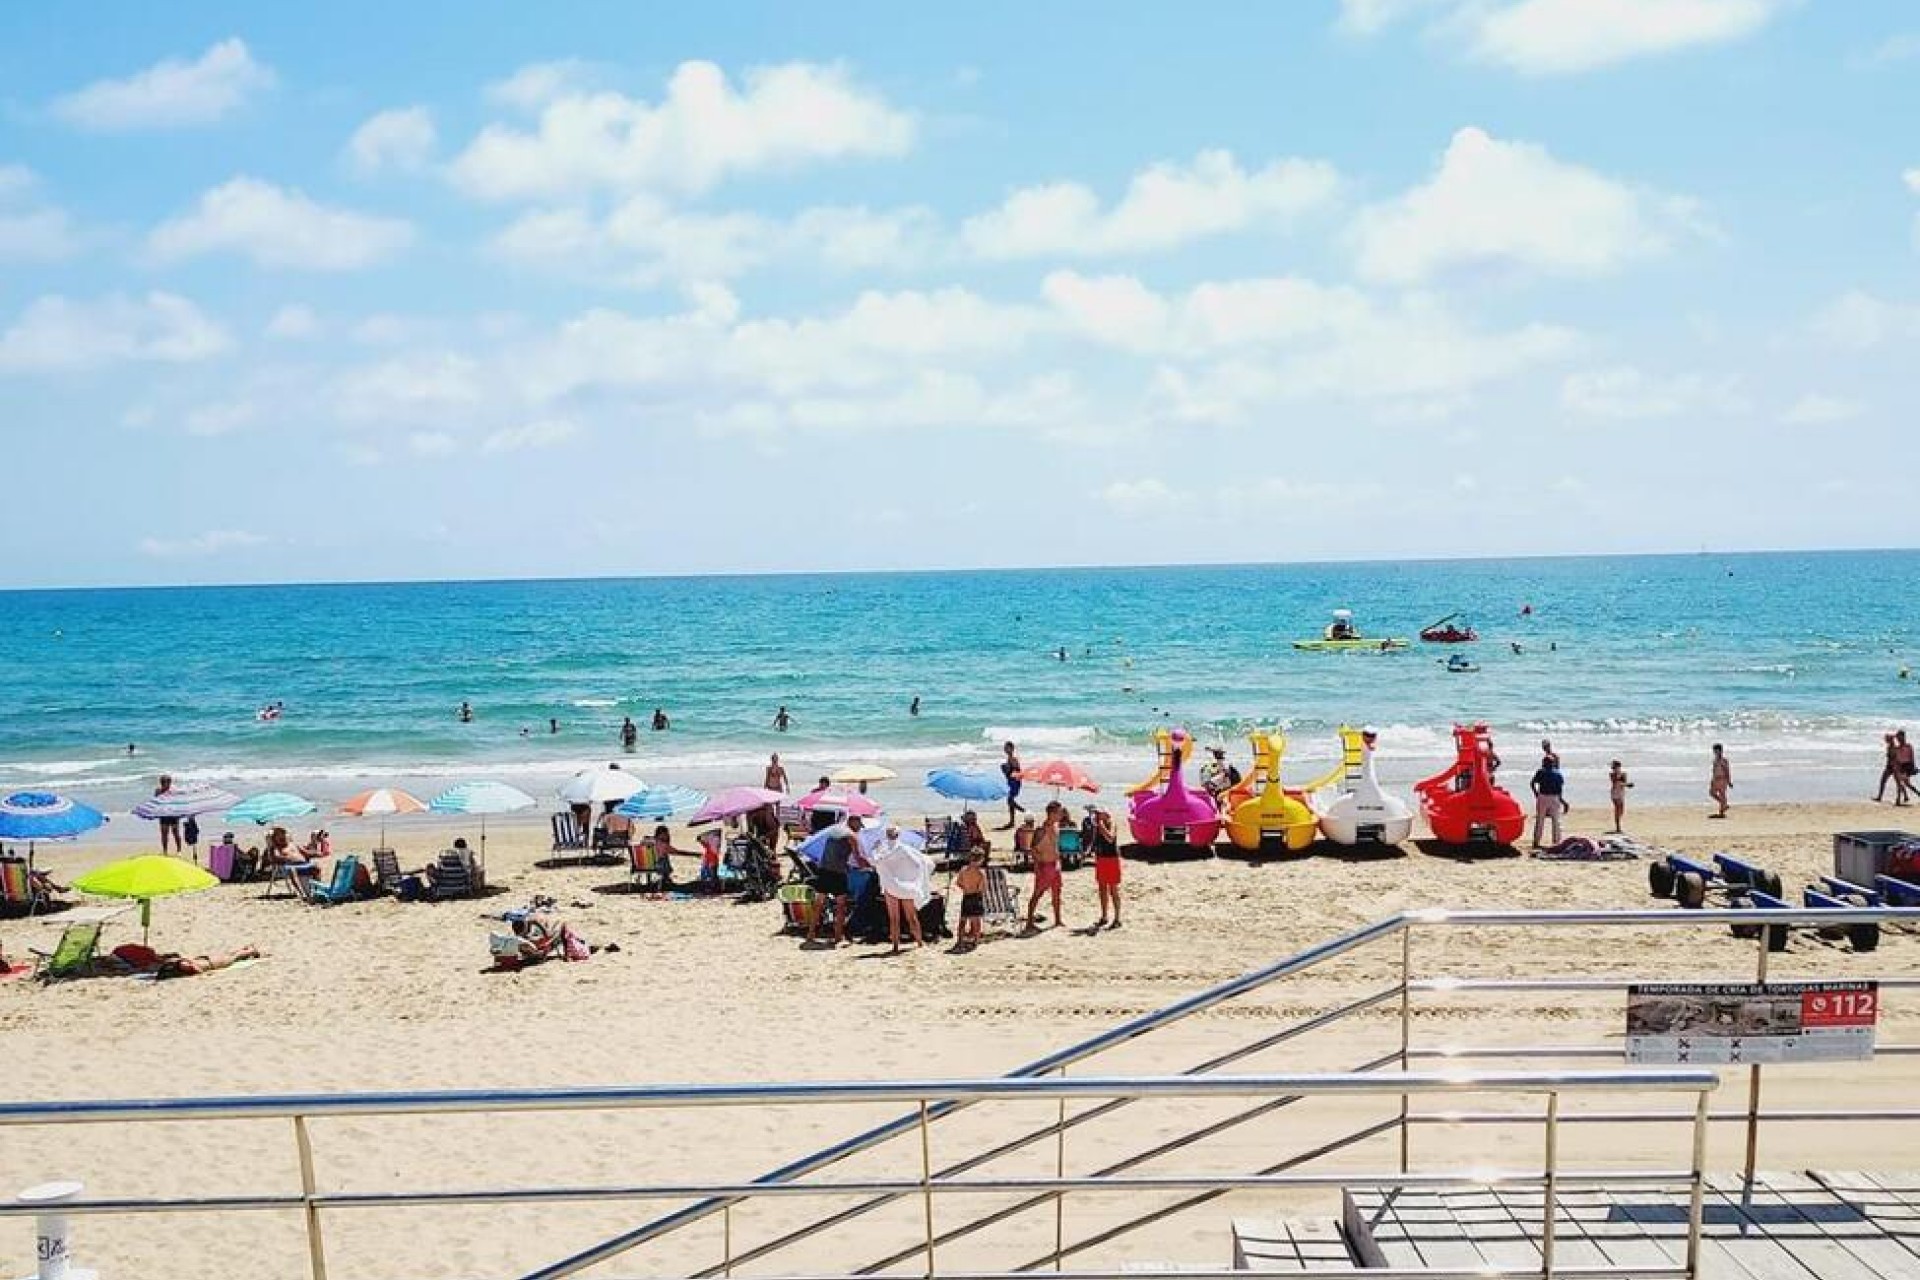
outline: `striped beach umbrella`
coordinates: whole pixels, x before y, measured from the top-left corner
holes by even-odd
[[[617,812],[627,817],[656,820],[669,817],[676,813],[698,809],[708,803],[708,794],[679,784],[649,787],[635,793],[619,806]]]
[[[101,812],[89,806],[51,792],[37,791],[22,791],[5,796],[0,802],[0,839],[35,841],[57,841],[71,839],[97,828],[108,821]]]
[[[342,803],[342,812],[355,817],[380,817],[380,847],[385,848],[385,821],[386,817],[425,812],[428,808],[427,803],[408,792],[395,788],[378,788],[360,793]]]
[[[252,822],[259,825],[265,825],[313,813],[317,807],[312,801],[290,792],[264,792],[247,798],[226,812],[226,820],[233,823]]]
[[[142,801],[131,810],[133,816],[148,820],[179,819],[228,810],[239,803],[240,797],[223,789],[209,785],[202,784],[183,787],[175,787]]]
[[[428,806],[432,812],[477,816],[480,820],[480,852],[484,859],[487,816],[514,812],[531,807],[536,803],[533,797],[509,785],[493,781],[480,780],[458,783],[434,798]]]

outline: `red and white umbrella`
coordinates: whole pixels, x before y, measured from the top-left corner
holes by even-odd
[[[377,817],[381,818],[380,833],[380,844],[385,847],[385,819],[389,817],[424,812],[429,808],[426,802],[403,790],[395,788],[377,788],[357,794],[341,804],[341,811],[353,817]]]
[[[1022,767],[1020,774],[1023,784],[1046,786],[1058,789],[1072,789],[1092,793],[1100,792],[1100,784],[1078,766],[1064,760],[1053,759]]]
[[[816,809],[825,809],[838,811],[850,816],[871,817],[879,815],[882,811],[881,805],[868,796],[860,793],[841,790],[825,789],[807,793],[797,802],[800,809],[810,812]]]

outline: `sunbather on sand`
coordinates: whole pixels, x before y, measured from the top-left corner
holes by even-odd
[[[156,979],[167,979],[200,975],[231,967],[241,961],[258,958],[263,954],[258,947],[249,945],[228,953],[202,954],[188,957],[175,953],[167,953],[160,956],[153,971]]]

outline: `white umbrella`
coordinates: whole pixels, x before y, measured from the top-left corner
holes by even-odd
[[[559,798],[571,804],[599,804],[624,801],[636,793],[646,788],[646,783],[639,777],[628,772],[618,763],[610,763],[604,768],[583,770],[570,779],[557,790]]]

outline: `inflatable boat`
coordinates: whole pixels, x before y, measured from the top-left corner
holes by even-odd
[[[1456,760],[1448,769],[1415,785],[1423,815],[1435,838],[1448,845],[1511,844],[1519,840],[1525,828],[1525,816],[1515,797],[1494,783],[1494,765],[1497,760],[1489,730],[1485,724],[1455,725]]]
[[[1319,820],[1321,832],[1332,842],[1346,847],[1368,842],[1391,846],[1408,840],[1413,832],[1412,806],[1382,789],[1374,772],[1373,752],[1360,731],[1344,726],[1339,730],[1343,751],[1341,793],[1325,806]]]
[[[1203,791],[1190,791],[1185,782],[1182,769],[1192,747],[1192,738],[1183,728],[1169,732],[1165,745],[1167,750],[1164,782],[1157,789],[1135,790],[1129,801],[1129,830],[1136,844],[1152,849],[1188,848],[1208,852],[1220,834],[1221,821],[1214,799]]]

